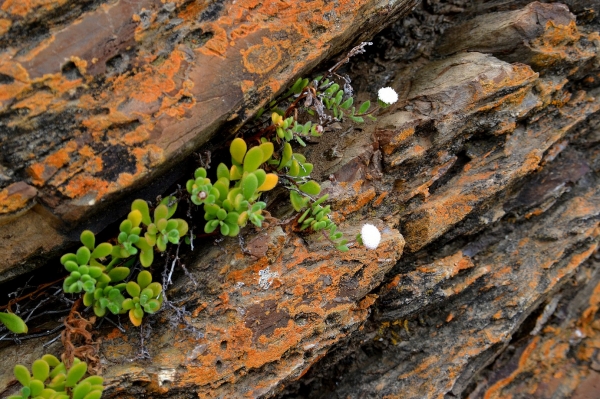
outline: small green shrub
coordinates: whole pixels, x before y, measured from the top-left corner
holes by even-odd
[[[22,386],[20,394],[9,396],[8,399],[26,399],[30,398],[37,399],[100,399],[104,390],[103,383],[103,378],[99,376],[90,376],[83,379],[87,371],[87,363],[81,361],[75,357],[72,367],[67,369],[64,363],[60,361],[53,355],[47,354],[34,361],[31,368],[31,373],[24,365],[16,365],[14,368],[14,375],[17,380]]]

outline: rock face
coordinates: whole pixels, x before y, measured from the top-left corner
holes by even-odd
[[[107,325],[99,326],[100,360],[108,386],[105,397],[404,398],[474,397],[593,398],[600,380],[600,262],[597,250],[600,239],[600,1],[572,1],[565,4],[522,1],[503,2],[427,0],[374,39],[375,51],[357,58],[348,70],[361,97],[389,84],[401,94],[400,102],[383,112],[376,122],[353,128],[339,125],[306,151],[331,200],[340,229],[352,238],[364,223],[376,224],[383,233],[382,243],[375,251],[353,248],[347,253],[333,252],[327,241],[295,232],[286,221],[271,218],[263,231],[245,231],[242,239],[203,244],[185,259],[187,273],[179,273],[167,296],[177,307],[155,315],[142,331]],[[297,72],[316,63],[328,51],[283,35],[274,45],[265,25],[234,29],[244,15],[241,5],[215,3],[200,6],[186,3],[141,12],[121,29],[130,30],[134,41],[113,45],[120,50],[144,42],[143,50],[125,50],[115,62],[83,62],[80,55],[62,76],[82,75],[71,80],[81,96],[56,106],[58,89],[47,91],[48,100],[22,99],[29,112],[6,111],[7,126],[34,126],[29,118],[53,116],[52,123],[63,123],[67,103],[77,108],[88,95],[86,108],[75,118],[80,134],[59,148],[81,157],[86,136],[106,139],[72,175],[71,156],[36,187],[38,177],[8,171],[3,207],[13,223],[29,220],[75,221],[84,214],[74,210],[129,187],[173,164],[192,148],[207,140],[218,124],[237,112],[230,125],[238,126],[270,91],[275,93]],[[7,50],[25,42],[27,50],[12,52],[10,60],[19,59],[28,76],[56,76],[37,60],[46,49],[69,41],[58,36],[35,43],[22,29],[44,10],[5,2],[1,10],[24,14],[4,24]],[[70,198],[67,187],[90,173],[103,180],[104,162],[92,173],[88,162],[103,151],[121,151],[125,160],[134,150],[143,153],[127,184],[89,188]],[[349,13],[370,24],[383,18],[382,5],[342,2],[309,2],[282,10],[275,19],[303,15],[296,7],[334,7],[336,17]],[[0,355],[26,362],[38,355],[43,341],[31,341],[26,345],[0,348]],[[33,255],[36,244],[50,252],[60,240],[40,229],[45,238],[22,250],[21,260]],[[99,10],[134,6],[116,1],[109,6],[86,3],[72,12],[100,16]],[[212,30],[194,24],[178,42],[165,26],[185,26],[198,18]],[[201,44],[193,54],[196,60],[211,57],[202,69],[187,59],[183,45]],[[25,174],[38,162],[45,168],[52,164],[36,155],[21,163]],[[1,371],[0,393],[12,390],[10,372]],[[174,72],[176,55],[189,64],[184,75]],[[143,102],[133,94],[138,88],[143,94],[156,93],[155,101]],[[108,88],[122,87],[124,97],[99,95]],[[87,83],[87,74],[104,76],[103,87]],[[319,40],[332,33],[314,26],[307,22]],[[336,40],[344,41],[353,28],[343,25]],[[231,62],[244,66],[237,74],[221,66]],[[127,135],[145,137],[141,142],[124,143]],[[410,4],[389,2],[390,13]],[[130,64],[146,53],[146,67]],[[265,15],[268,3],[256,4],[258,15]],[[4,79],[10,87],[32,82]],[[195,92],[201,80],[209,92]],[[153,165],[150,146],[160,154]],[[240,76],[253,73],[251,85]],[[82,45],[95,54],[97,44]],[[62,21],[49,19],[47,30]],[[277,68],[263,63],[277,58]],[[80,23],[63,28],[78,31]],[[172,258],[163,259],[168,272]],[[186,76],[197,84],[186,86]],[[149,51],[160,44],[165,50]]]
[[[125,211],[130,199],[116,202],[125,195],[155,197],[189,170],[172,169],[220,129],[227,129],[228,135],[255,114],[257,109],[285,88],[285,83],[362,37],[372,37],[381,27],[384,20],[398,18],[415,4],[417,0],[402,0],[387,4],[376,0],[331,2],[229,1],[202,2],[149,0],[145,1],[9,1],[0,4],[0,221],[4,230],[14,232],[3,237],[0,250],[6,257],[0,271],[0,282],[30,270],[40,263],[36,258],[51,255],[87,227],[97,232],[116,219],[106,209]],[[34,223],[39,229],[27,228]]]

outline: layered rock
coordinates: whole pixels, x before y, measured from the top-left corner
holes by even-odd
[[[314,174],[323,180],[341,229],[352,238],[364,222],[376,224],[383,232],[383,242],[375,252],[353,247],[349,253],[332,252],[328,241],[295,232],[288,220],[269,219],[264,231],[245,231],[242,239],[204,244],[185,260],[189,276],[181,272],[166,297],[190,313],[179,318],[171,308],[153,318],[142,331],[102,325],[101,361],[108,384],[107,397],[359,397],[414,398],[456,396],[476,398],[533,397],[583,397],[597,381],[600,326],[597,249],[600,239],[600,87],[598,2],[571,1],[568,5],[520,1],[471,5],[458,1],[425,1],[411,16],[395,24],[374,41],[378,52],[356,60],[356,86],[367,92],[386,84],[401,91],[401,102],[382,113],[376,122],[358,127],[334,125],[319,144],[310,145],[305,153],[315,164]],[[25,360],[40,347],[32,345],[1,349]],[[12,191],[27,199],[30,191],[22,185]],[[286,214],[273,203],[273,214]],[[173,259],[165,258],[168,272]],[[0,381],[11,381],[5,372]]]
[[[38,257],[52,255],[51,250],[65,245],[85,227],[98,231],[117,218],[102,211],[108,209],[124,212],[132,197],[154,198],[189,170],[174,167],[221,129],[229,134],[255,114],[257,109],[286,87],[286,83],[362,37],[370,37],[382,27],[382,21],[399,17],[415,4],[416,0],[405,0],[389,3],[371,0],[355,2],[279,2],[233,1],[201,2],[177,1],[60,1],[5,1],[0,7],[0,219],[4,230],[16,232],[3,238],[0,249],[7,257],[0,271],[0,281],[30,270],[39,264]],[[38,230],[26,228],[33,223]],[[38,244],[20,245],[21,241]],[[116,201],[128,195],[128,200]]]

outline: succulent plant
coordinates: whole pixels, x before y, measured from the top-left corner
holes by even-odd
[[[98,288],[92,293],[86,292],[83,297],[84,306],[93,306],[94,313],[98,316],[101,317],[105,315],[107,310],[114,314],[126,313],[123,310],[122,305],[125,298],[122,294],[125,288],[126,283],[121,283],[114,286],[108,285],[102,288]]]
[[[95,235],[90,230],[86,230],[80,236],[81,242],[85,245],[78,249],[76,253],[68,253],[62,256],[60,261],[70,274],[65,280],[63,284],[63,290],[68,293],[90,292],[94,291],[98,282],[107,283],[111,281],[109,275],[105,272],[106,268],[97,260],[112,254],[112,245],[108,243],[102,243],[95,247]]]
[[[310,228],[315,232],[322,231],[328,231],[329,233],[328,238],[335,244],[337,249],[343,252],[348,251],[347,240],[343,239],[343,233],[337,231],[337,226],[329,217],[331,210],[329,205],[323,208],[320,204],[327,200],[328,195],[324,195],[312,204],[301,216],[298,220],[301,226],[299,230],[304,230]]]
[[[129,311],[129,317],[131,322],[136,326],[140,325],[145,313],[152,314],[159,310],[162,305],[163,300],[161,283],[156,282],[152,282],[152,276],[148,271],[144,270],[137,275],[137,283],[132,281],[128,282],[125,288],[127,292],[131,297],[126,299],[122,302],[122,307],[124,311]]]
[[[81,361],[75,358],[72,366],[68,370],[63,362],[59,361],[54,355],[46,354],[41,358],[34,361],[32,365],[32,373],[24,365],[16,365],[14,368],[14,375],[17,380],[22,386],[20,394],[9,396],[8,399],[26,399],[30,398],[39,399],[100,399],[104,390],[103,383],[103,378],[99,376],[92,376],[82,379],[85,375],[87,371],[87,363]]]
[[[177,209],[177,203],[174,197],[169,196],[163,199],[159,205],[155,208],[153,216],[153,221],[150,217],[149,209],[147,203],[141,199],[135,200],[132,204],[132,210],[130,215],[135,214],[131,221],[131,230],[125,232],[130,243],[140,249],[139,259],[142,266],[149,267],[152,263],[154,259],[154,246],[161,252],[166,250],[167,243],[178,244],[181,237],[185,236],[189,228],[187,223],[184,219],[171,218]],[[138,212],[141,217],[140,222],[146,226],[146,232],[142,238],[137,230],[139,225],[138,218]],[[129,228],[129,224],[122,225],[121,227]],[[136,235],[137,232],[138,238],[133,237],[134,243],[132,240],[132,235]],[[133,222],[138,222],[137,225]]]

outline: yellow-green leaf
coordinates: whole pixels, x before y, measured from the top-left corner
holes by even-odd
[[[257,177],[258,186],[260,187],[264,182],[266,178],[266,172],[262,169],[258,169],[252,173]]]
[[[262,163],[267,162],[271,157],[274,151],[274,146],[272,142],[266,142],[261,144],[259,147],[262,150],[263,154],[263,158]]]
[[[114,268],[108,272],[108,274],[112,282],[114,283],[122,281],[129,275],[130,271],[130,269],[126,267],[116,267]]]
[[[133,210],[139,210],[142,215],[142,223],[147,226],[152,223],[147,202],[141,199],[137,199],[135,200],[134,200],[131,206],[132,211]]]
[[[289,169],[289,174],[292,176],[298,176],[300,171],[300,166],[297,160],[295,159],[293,159],[291,165]]]
[[[243,139],[239,138],[235,138],[232,142],[230,146],[230,153],[233,159],[240,164],[242,164],[245,155],[247,150],[247,145],[245,141]]]
[[[152,277],[151,273],[145,270],[139,273],[137,279],[139,286],[142,289],[146,288],[152,281]]]
[[[44,381],[48,378],[49,374],[50,368],[48,363],[42,359],[38,359],[33,362],[32,367],[32,373],[34,378],[40,381]]]
[[[247,201],[255,194],[258,187],[258,182],[256,176],[252,173],[248,173],[243,179],[242,177],[241,186],[242,194]]]
[[[268,191],[272,189],[277,185],[278,181],[278,175],[277,175],[273,173],[270,173],[266,175],[265,180],[262,185],[258,187],[257,191]]]
[[[41,359],[47,362],[50,367],[55,367],[59,365],[60,363],[60,361],[54,355],[48,354],[44,354]]]
[[[148,250],[141,250],[139,258],[141,263],[143,267],[148,267],[153,263],[153,259],[154,255],[152,248]]]
[[[89,260],[91,255],[90,251],[87,247],[83,246],[85,247],[80,247],[77,251],[76,255],[77,263],[80,265],[85,265],[87,264]]]
[[[132,298],[133,297],[138,297],[141,291],[141,289],[139,285],[136,282],[130,281],[126,284],[126,290]]]
[[[93,250],[95,243],[95,237],[94,233],[89,230],[85,230],[81,233],[80,238],[81,241],[90,251]]]
[[[38,379],[32,379],[29,385],[29,387],[31,391],[30,393],[32,397],[37,399],[44,389],[44,383]]]
[[[241,168],[236,165],[232,165],[230,171],[230,172],[231,181],[239,180],[242,176],[242,172]]]
[[[225,179],[230,180],[230,177],[229,170],[225,164],[224,163],[220,163],[217,168],[217,177],[218,179],[223,178],[227,178]]]
[[[290,200],[292,204],[292,205],[297,212],[299,212],[305,207],[308,200],[308,198],[305,198],[295,191],[290,191]]]
[[[75,386],[80,379],[84,376],[87,370],[87,363],[83,362],[79,362],[81,363],[74,364],[69,371],[66,378],[65,385],[67,387],[71,387]]]
[[[102,391],[96,390],[94,390],[86,395],[83,399],[100,399],[102,395]]]
[[[4,324],[11,332],[18,334],[23,334],[28,332],[28,328],[24,321],[18,316],[12,313],[8,313],[0,312],[0,323]]]
[[[254,147],[247,151],[244,159],[243,168],[243,172],[252,172],[258,169],[263,162],[263,152],[260,147]]]
[[[72,394],[72,399],[83,399],[87,394],[91,392],[91,384],[88,382],[81,382],[73,389]]]
[[[24,386],[28,386],[31,380],[31,376],[28,369],[24,366],[19,364],[17,364],[14,368],[13,370],[15,378]]]
[[[223,177],[222,177],[218,179],[218,181],[212,186],[217,189],[219,193],[219,200],[222,201],[226,199],[229,191],[230,182],[227,178]]]
[[[112,250],[112,245],[109,243],[100,243],[94,250],[91,254],[91,259],[103,258],[111,254]]]
[[[287,166],[288,162],[291,160],[293,152],[291,145],[287,142],[285,142],[284,145],[283,149],[282,156],[278,169],[279,170]]]
[[[130,212],[127,219],[131,221],[132,225],[132,227],[138,227],[142,221],[142,214],[139,210],[135,209]]]
[[[314,181],[310,181],[308,182],[303,184],[299,186],[299,189],[304,192],[310,195],[317,195],[320,193],[321,189],[320,185],[316,182]]]

